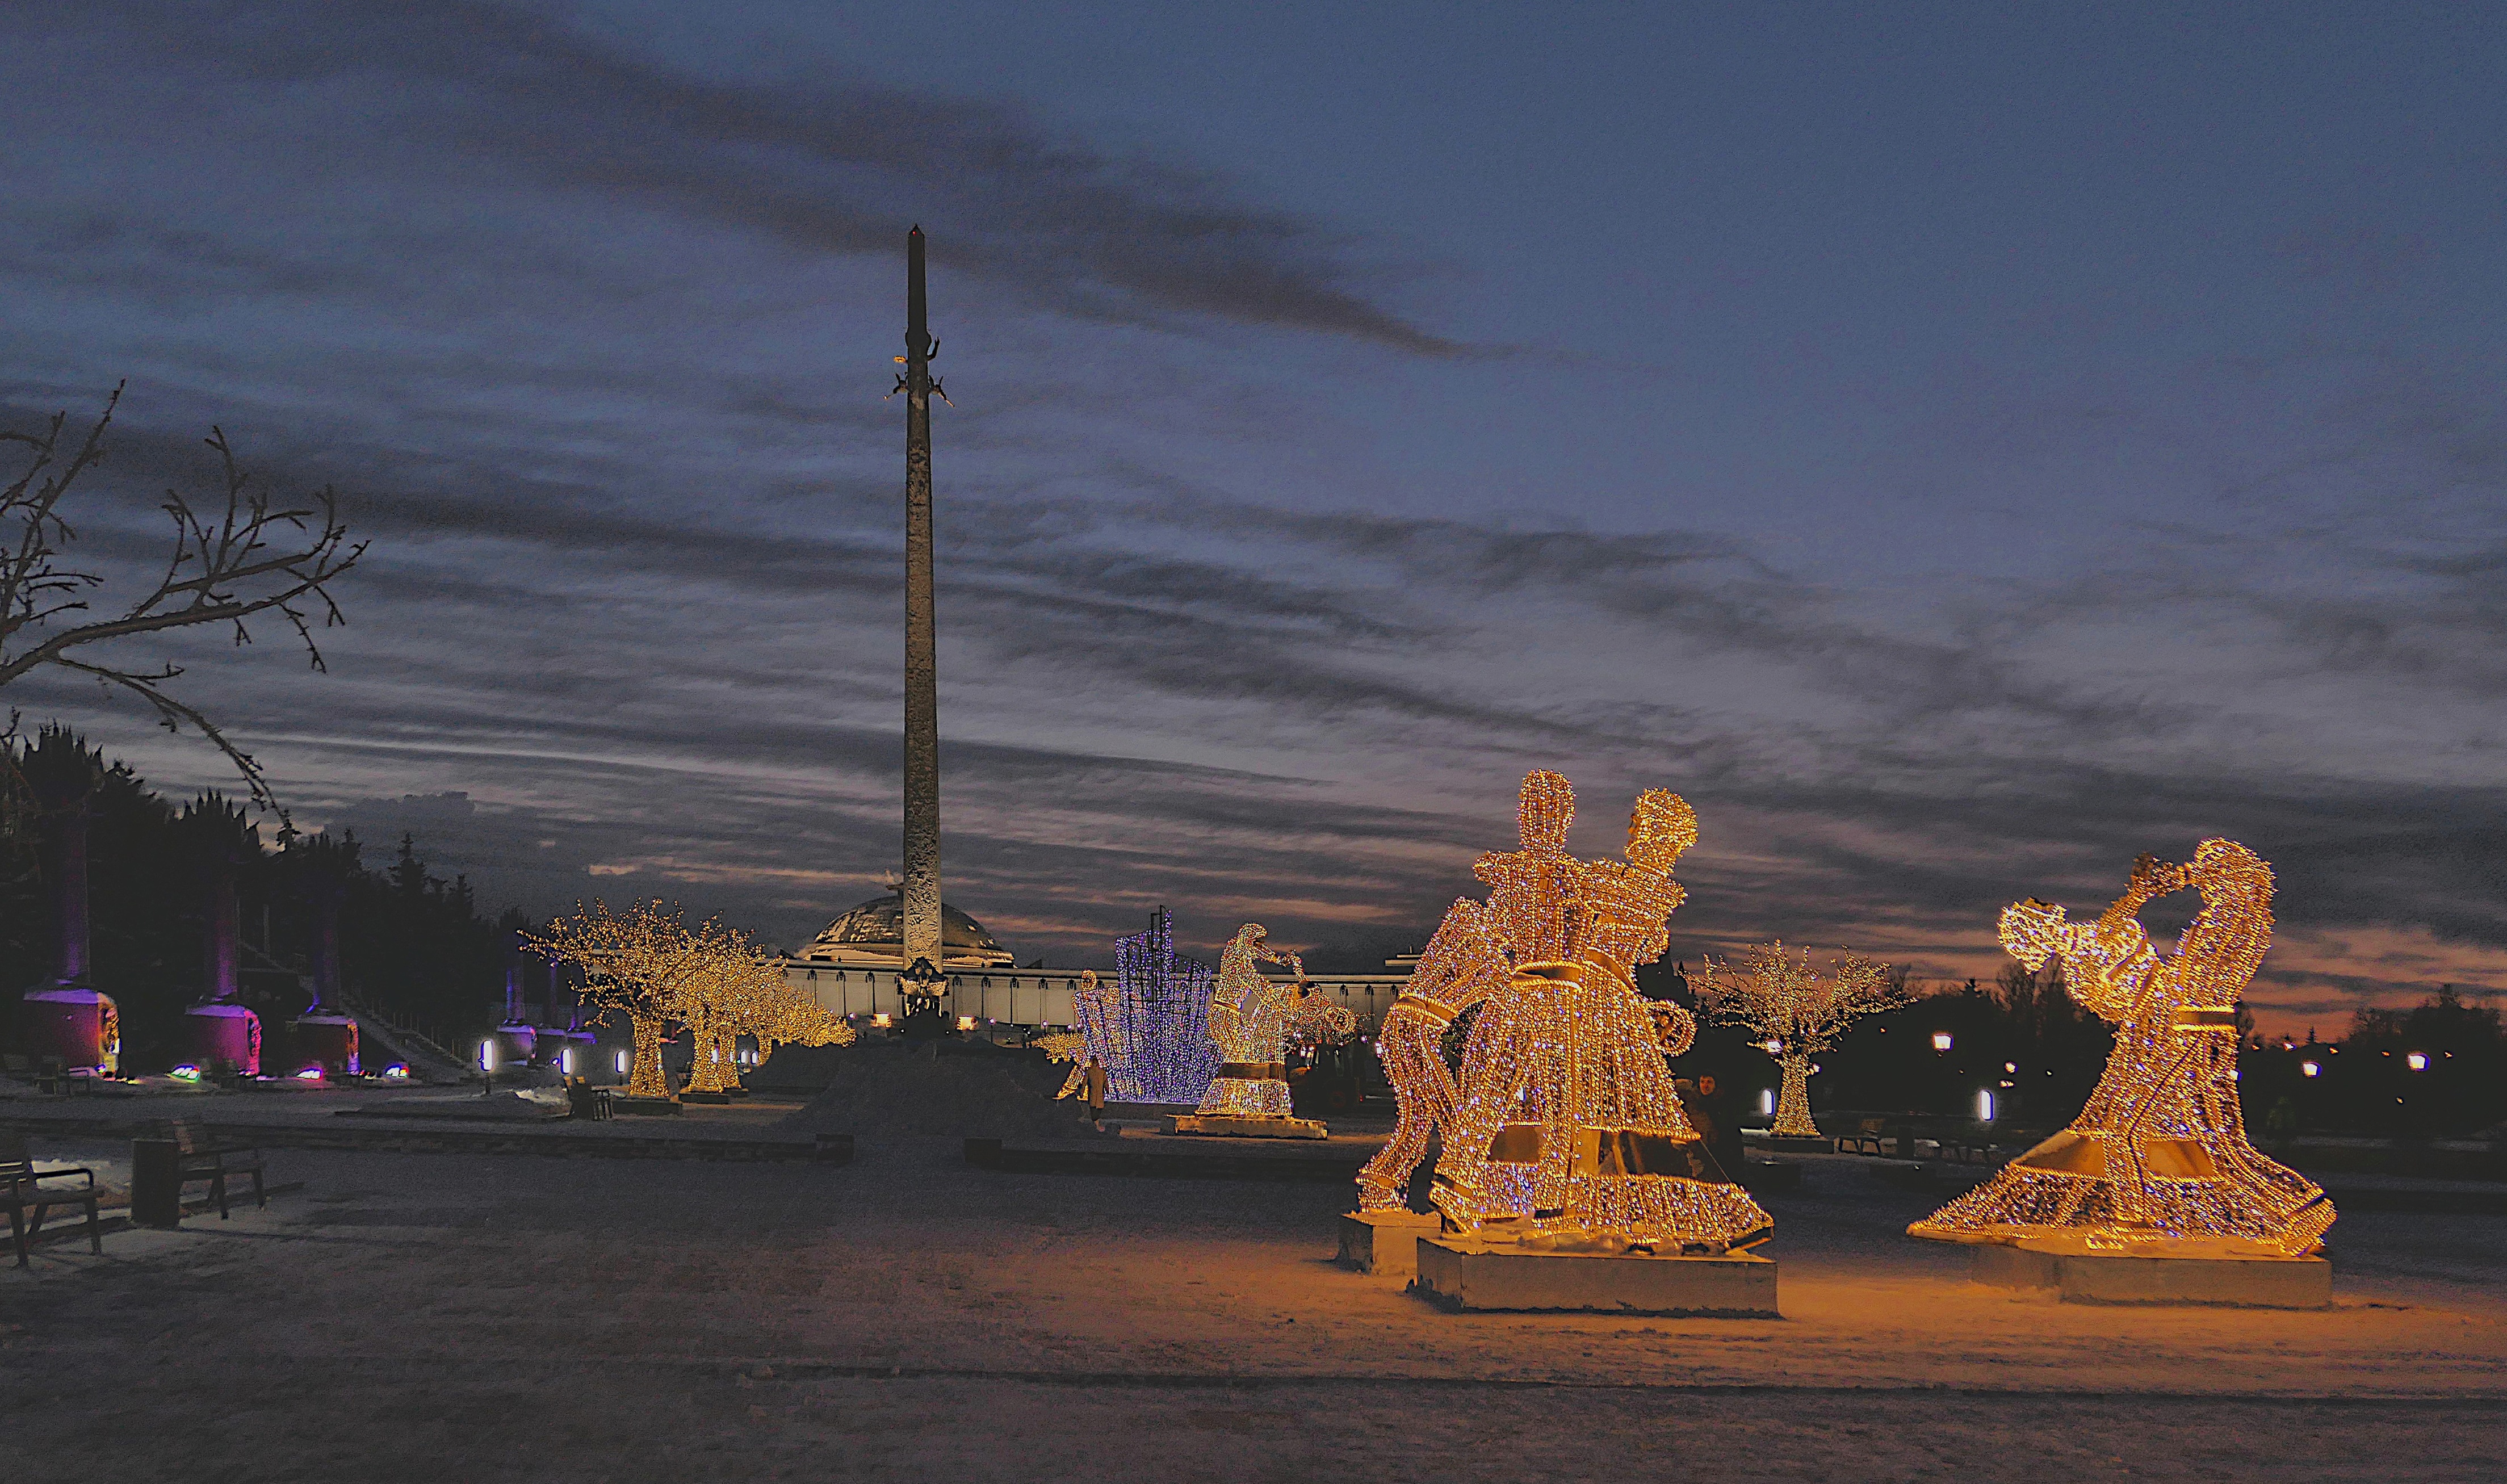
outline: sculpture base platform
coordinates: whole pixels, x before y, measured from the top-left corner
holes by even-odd
[[[1756,1140],[1760,1147],[1773,1153],[1835,1153],[1835,1139],[1822,1136],[1771,1136],[1762,1140]]]
[[[1993,1286],[2054,1292],[2063,1302],[2148,1305],[2168,1304],[2304,1309],[2329,1308],[2331,1263],[2322,1257],[2295,1258],[2236,1251],[2230,1243],[2195,1243],[2165,1254],[2147,1249],[2092,1250],[2078,1237],[2026,1238],[2016,1244],[1976,1245],[1972,1249],[1971,1280]]]
[[[1210,1137],[1323,1140],[1328,1137],[1327,1127],[1320,1121],[1287,1116],[1206,1115],[1186,1114],[1164,1116],[1162,1133],[1170,1135],[1196,1135]]]
[[[609,1102],[612,1114],[617,1117],[637,1116],[683,1116],[684,1108],[680,1103],[670,1098],[632,1097],[614,1094]]]
[[[1418,1275],[1409,1290],[1449,1312],[1561,1311],[1727,1318],[1778,1318],[1777,1263],[1756,1255],[1690,1256],[1613,1255],[1519,1250],[1460,1236],[1432,1236],[1417,1241]]]
[[[1417,1249],[1419,1239],[1436,1234],[1443,1224],[1438,1216],[1402,1211],[1350,1213],[1340,1216],[1338,1264],[1361,1273],[1408,1281],[1418,1272]]]

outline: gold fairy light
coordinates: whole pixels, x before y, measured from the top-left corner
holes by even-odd
[[[632,1097],[669,1097],[661,1052],[681,1023],[694,1030],[696,1042],[689,1091],[726,1091],[738,1085],[737,1039],[744,1034],[757,1038],[761,1064],[779,1043],[848,1044],[853,1038],[851,1028],[785,985],[779,970],[742,934],[712,920],[690,929],[677,907],[640,900],[619,914],[599,900],[570,918],[558,918],[540,932],[524,934],[525,948],[549,959],[578,964],[586,977],[582,995],[596,1006],[595,1022],[606,1025],[611,1012],[626,1015],[633,1029],[634,1050],[627,1092]]]
[[[1686,1015],[1658,1016],[1634,990],[1633,966],[1658,957],[1668,939],[1664,921],[1685,895],[1670,871],[1696,837],[1695,813],[1674,793],[1650,790],[1636,802],[1623,860],[1587,863],[1565,853],[1575,796],[1564,777],[1540,770],[1524,778],[1518,809],[1520,851],[1482,856],[1473,873],[1493,888],[1484,912],[1449,911],[1432,981],[1413,976],[1421,1000],[1443,1004],[1433,989],[1461,985],[1479,1001],[1449,1104],[1419,1050],[1435,1055],[1419,1026],[1398,1067],[1387,1064],[1421,1144],[1432,1117],[1443,1140],[1432,1197],[1451,1228],[1539,1249],[1719,1252],[1753,1247],[1772,1230],[1768,1215],[1714,1164],[1681,1107],[1663,1054],[1667,1038],[1684,1044],[1694,1028]],[[1380,1205],[1409,1171],[1371,1163],[1360,1195]]]
[[[2128,887],[2093,923],[2071,923],[2062,909],[2032,898],[2006,908],[1998,927],[2002,946],[2032,970],[2059,956],[2070,994],[2116,1028],[2114,1048],[2098,1085],[2073,1126],[2014,1160],[1995,1178],[1908,1228],[1917,1237],[1973,1243],[2077,1234],[2092,1249],[2143,1251],[2232,1249],[2303,1256],[2316,1249],[2336,1213],[2318,1186],[2255,1150],[2245,1136],[2236,1084],[2236,999],[2257,971],[2271,941],[2273,878],[2268,865],[2243,845],[2208,838],[2188,864],[2166,864],[2145,854],[2135,864]],[[2203,904],[2170,959],[2160,958],[2136,916],[2145,903],[2191,887]]]
[[[1358,1176],[1361,1211],[1405,1211],[1408,1184],[1435,1131],[1451,1122],[1459,1087],[1440,1051],[1444,1034],[1461,1012],[1483,1001],[1510,978],[1511,963],[1485,905],[1468,897],[1455,900],[1377,1031],[1377,1054],[1395,1094],[1399,1116],[1393,1136]]]
[[[856,1038],[852,1027],[786,982],[779,962],[764,955],[742,932],[710,921],[696,931],[708,960],[685,991],[685,1018],[695,1040],[687,1092],[727,1093],[739,1087],[742,1071],[736,1043],[745,1035],[758,1043],[756,1065],[764,1065],[779,1044],[850,1045]]]
[[[1787,1138],[1819,1138],[1810,1108],[1806,1083],[1815,1058],[1832,1050],[1837,1037],[1856,1020],[1910,1003],[1913,995],[1887,978],[1887,965],[1844,953],[1825,977],[1811,967],[1806,951],[1798,959],[1788,957],[1781,941],[1752,948],[1742,970],[1709,957],[1692,985],[1701,1004],[1717,1022],[1752,1030],[1780,1066],[1782,1082],[1772,1133]]]
[[[1210,1004],[1210,1034],[1221,1057],[1218,1070],[1194,1116],[1289,1117],[1292,1114],[1285,1059],[1289,1042],[1300,1034],[1350,1034],[1357,1027],[1353,1013],[1314,993],[1296,954],[1268,946],[1266,929],[1259,923],[1245,923],[1225,948]],[[1290,985],[1273,984],[1259,972],[1262,961],[1288,966],[1296,976]]]

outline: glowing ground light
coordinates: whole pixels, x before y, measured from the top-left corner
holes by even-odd
[[[381,1075],[387,1078],[408,1080],[411,1071],[405,1063],[396,1063],[384,1068]]]
[[[876,1029],[890,1029],[892,1023],[890,1016],[885,1012],[873,1014],[872,1022]]]
[[[297,1080],[316,1081],[321,1080],[324,1075],[323,1068],[318,1066],[311,1066],[301,1069],[292,1074]]]
[[[1935,1032],[1930,1038],[1934,1050],[1938,1053],[1945,1053],[1951,1050],[1954,1044],[1952,1034],[1947,1032]]]
[[[2301,1069],[2303,1076],[2309,1078],[2317,1077],[2321,1071],[2320,1064],[2310,1060],[2301,1064]]]
[[[970,1015],[960,1015],[957,1021],[958,1032],[964,1032],[973,1031],[976,1025],[975,1018]]]
[[[2407,1054],[2406,1061],[2409,1069],[2416,1071],[2421,1071],[2426,1069],[2429,1064],[2429,1059],[2425,1053],[2419,1052],[2412,1052]]]
[[[199,1082],[202,1074],[200,1067],[189,1064],[173,1067],[168,1073],[172,1078],[189,1082]]]

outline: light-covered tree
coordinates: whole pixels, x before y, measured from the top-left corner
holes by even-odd
[[[736,1043],[744,1034],[756,1040],[761,1065],[779,1044],[850,1045],[856,1038],[852,1027],[786,982],[780,966],[736,929],[708,923],[713,935],[707,945],[710,957],[685,992],[685,1018],[693,1036],[693,1057],[687,1092],[731,1092],[741,1081]]]
[[[691,930],[677,907],[656,900],[638,901],[620,914],[598,899],[571,918],[557,918],[543,930],[523,935],[526,948],[552,960],[575,963],[584,973],[583,995],[596,1006],[595,1021],[605,1026],[612,1011],[627,1016],[634,1034],[634,1051],[627,1092],[632,1097],[668,1097],[669,1089],[661,1059],[662,1047],[674,1036],[674,1026],[689,1021],[705,975],[718,972],[725,950],[720,923],[710,921]]]
[[[1773,1132],[1779,1137],[1819,1137],[1806,1091],[1814,1058],[1832,1049],[1837,1036],[1856,1019],[1912,1002],[1903,979],[1892,979],[1887,965],[1843,953],[1825,976],[1811,967],[1807,953],[1789,958],[1781,940],[1750,948],[1740,968],[1709,958],[1691,983],[1700,1004],[1715,1021],[1751,1030],[1781,1068],[1782,1083]]]
[[[611,1010],[628,1016],[636,1041],[627,1093],[634,1097],[669,1097],[661,1051],[683,1025],[693,1033],[693,1057],[687,1092],[726,1092],[740,1085],[735,1044],[744,1034],[758,1041],[761,1063],[780,1043],[851,1044],[853,1029],[786,983],[779,966],[741,931],[711,918],[690,927],[676,905],[640,900],[620,914],[598,900],[571,918],[559,918],[539,932],[523,935],[527,949],[553,960],[577,963],[585,974],[584,995],[596,1005],[596,1020],[604,1025]]]

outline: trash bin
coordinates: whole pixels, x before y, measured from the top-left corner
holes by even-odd
[[[181,1153],[179,1143],[170,1140],[143,1139],[132,1141],[131,1219],[135,1225],[166,1228],[179,1227],[181,1216]]]

